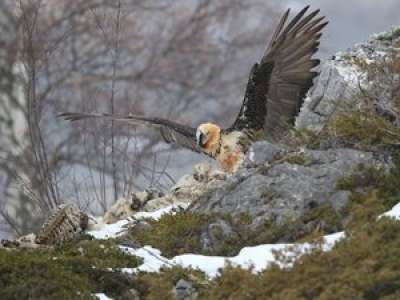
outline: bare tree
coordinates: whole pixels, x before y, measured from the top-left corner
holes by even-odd
[[[25,75],[23,99],[20,109],[26,122],[23,142],[3,169],[9,180],[7,186],[25,186],[24,193],[25,200],[36,207],[38,217],[44,216],[57,205],[65,201],[78,201],[82,207],[91,211],[106,210],[117,198],[126,196],[133,190],[147,185],[164,190],[176,180],[174,165],[179,159],[177,149],[164,145],[152,131],[115,124],[88,122],[70,125],[55,118],[57,112],[74,110],[119,113],[132,112],[179,119],[194,126],[200,121],[217,119],[226,125],[234,118],[240,104],[250,65],[259,58],[264,49],[277,8],[265,1],[255,0],[244,3],[238,0],[180,0],[176,1],[158,0],[75,0],[20,0],[9,4],[18,21],[18,59]],[[33,222],[29,221],[22,231],[27,231]]]

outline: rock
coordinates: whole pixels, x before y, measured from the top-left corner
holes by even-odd
[[[350,66],[345,66],[342,62],[334,60],[326,62],[322,65],[320,74],[303,105],[296,121],[296,126],[299,128],[304,128],[319,132],[337,110],[339,103],[343,104],[344,99],[352,99],[359,91],[356,84],[353,79],[346,74],[354,74],[355,78],[357,75],[357,70]],[[347,73],[345,73],[341,70],[347,70]]]
[[[222,180],[226,179],[226,173],[213,167],[209,164],[198,164],[194,167],[193,178],[198,182],[210,182],[214,180]]]
[[[378,93],[379,95],[377,103],[375,103],[377,111],[389,118],[396,126],[400,126],[400,116],[396,113],[395,104],[393,100],[393,87],[399,84],[400,78],[395,76],[390,72],[374,72],[373,76],[380,76],[383,78],[369,78],[370,75],[360,65],[368,66],[372,63],[378,64],[385,61],[386,64],[393,59],[396,49],[394,47],[394,39],[400,39],[397,36],[389,37],[390,33],[389,31],[383,39],[381,35],[377,35],[365,43],[356,45],[352,48],[346,51],[338,53],[333,59],[325,62],[321,65],[320,74],[315,81],[313,86],[307,96],[296,121],[296,128],[305,128],[314,131],[319,132],[329,120],[338,112],[344,108],[346,108],[346,104],[351,104],[359,106],[360,98],[358,95],[368,93],[371,89],[374,99]],[[390,80],[386,77],[389,73]]]
[[[304,162],[304,165],[286,162],[284,158],[277,161],[271,161],[269,166],[242,173],[234,174],[218,186],[207,191],[190,207],[191,211],[201,213],[217,213],[230,214],[237,220],[244,214],[249,216],[252,221],[249,228],[256,228],[267,220],[277,225],[281,225],[290,220],[297,219],[312,208],[326,204],[337,210],[347,205],[350,193],[345,191],[338,191],[335,183],[341,178],[348,175],[361,163],[372,166],[381,167],[382,163],[376,160],[372,153],[348,149],[333,149],[326,151],[304,150],[302,153],[294,153],[302,158],[298,162]],[[258,149],[264,149],[261,145]]]
[[[174,203],[183,204],[184,208],[185,207],[192,203],[198,201],[196,200],[210,189],[218,186],[224,182],[227,178],[227,174],[219,170],[214,168],[208,164],[200,164],[195,166],[193,174],[184,176],[172,187],[169,194],[173,199]]]
[[[145,211],[149,212],[157,210],[171,205],[176,204],[174,205],[184,204],[183,202],[179,202],[175,197],[169,195],[163,197],[157,198],[147,202],[145,206],[144,206],[142,210]]]
[[[232,228],[230,224],[223,220],[217,220],[216,222],[209,224],[207,230],[202,233],[201,237],[201,241],[203,250],[208,250],[217,251],[221,250],[221,246],[223,241],[229,240],[233,240],[238,239],[238,235]]]
[[[146,190],[144,191],[131,194],[131,198],[129,199],[122,198],[117,201],[105,214],[103,218],[104,222],[108,224],[113,223],[117,221],[131,216],[135,214],[136,212],[144,210],[144,209],[149,202],[155,199],[158,199],[164,195],[160,192],[152,190]],[[160,208],[158,206],[154,205],[155,208],[152,210]],[[148,206],[146,211],[151,211]]]
[[[132,288],[132,289],[127,290],[121,297],[122,300],[140,300],[140,296],[139,292],[135,289]]]
[[[276,145],[265,141],[261,142],[257,142],[252,145],[247,153],[243,164],[248,166],[255,165],[261,165],[272,161],[280,154],[284,153],[285,149],[281,146]]]
[[[11,249],[14,248],[29,248],[33,249],[35,248],[42,247],[36,241],[36,235],[32,233],[27,235],[22,236],[15,240],[1,240],[0,244],[2,247]]]
[[[133,215],[137,210],[132,208],[132,199],[128,199],[122,198],[118,200],[117,200],[105,214],[103,218],[103,220],[106,224],[110,224],[127,217]]]
[[[194,288],[192,283],[183,279],[180,279],[176,284],[174,288],[173,289],[173,293],[175,296],[177,300],[194,300],[198,298],[198,294]]]
[[[164,196],[164,194],[159,191],[149,189],[146,190],[141,192],[139,192],[132,194],[132,200],[134,203],[138,203],[137,205],[141,207],[142,207],[147,204],[146,203],[155,199],[157,199]]]

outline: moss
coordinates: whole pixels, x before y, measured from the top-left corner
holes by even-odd
[[[400,129],[396,128],[387,120],[382,117],[376,115],[359,112],[352,112],[350,113],[344,113],[337,116],[331,121],[329,123],[327,129],[328,130],[327,134],[340,140],[348,146],[354,146],[362,147],[374,145],[397,144],[400,140]]]
[[[137,258],[123,253],[112,240],[102,241],[84,239],[70,242],[52,249],[17,250],[13,251],[0,250],[0,287],[2,291],[2,299],[91,299],[90,293],[104,292],[112,296],[118,296],[132,285],[126,275],[115,271],[110,271],[109,268],[135,267],[139,262]]]
[[[299,154],[294,154],[290,155],[288,155],[285,159],[284,157],[284,161],[290,164],[294,164],[299,165],[306,166],[310,164],[310,162],[305,155]]]
[[[213,214],[214,215],[202,214],[198,214],[190,212],[180,212],[174,215],[164,215],[158,220],[148,220],[150,226],[138,229],[132,228],[129,235],[123,239],[131,239],[143,245],[150,245],[161,250],[162,254],[167,257],[171,257],[185,253],[198,253],[206,255],[211,255],[234,256],[244,247],[281,241],[292,242],[312,236],[321,235],[334,232],[342,229],[345,216],[337,212],[327,204],[310,209],[310,211],[300,218],[292,220],[288,220],[284,224],[276,225],[272,220],[267,220],[257,228],[250,230],[249,226],[253,221],[251,215],[244,213],[241,214],[235,219],[230,216]],[[213,249],[207,249],[203,248],[202,239],[202,234],[205,232],[212,234],[214,238],[218,240],[218,245],[213,245]],[[220,227],[216,226],[210,229],[209,225],[219,220],[224,220],[234,231],[232,235],[225,235]]]
[[[372,193],[377,195],[376,196],[379,200],[383,210],[387,210],[393,207],[395,204],[400,202],[400,187],[398,178],[400,174],[400,160],[398,156],[394,156],[394,167],[389,171],[370,166],[360,165],[356,168],[352,174],[341,178],[337,181],[336,188],[340,190],[348,190],[352,192],[349,205],[345,210],[351,211],[354,205],[364,205],[368,200]]]
[[[209,220],[208,216],[201,214],[196,214],[188,212],[179,212],[175,215],[169,214],[165,214],[158,220],[148,220],[150,226],[143,230],[136,230],[135,226],[131,231],[130,236],[143,245],[148,244],[156,247],[162,251],[163,255],[170,257],[179,254],[198,251],[201,249],[200,233],[206,228],[210,220]]]
[[[239,219],[239,223],[243,225],[248,225],[252,223],[252,216],[248,213],[243,212],[243,213],[240,214]]]
[[[298,299],[397,299],[400,283],[400,262],[398,258],[400,254],[400,223],[384,218],[378,221],[372,220],[356,230],[351,232],[351,238],[347,238],[337,244],[331,251],[325,252],[318,248],[311,252],[302,256],[295,261],[292,268],[281,268],[277,265],[273,265],[265,271],[255,274],[248,270],[230,266],[223,269],[220,274],[203,293],[200,299],[283,299],[287,300]]]

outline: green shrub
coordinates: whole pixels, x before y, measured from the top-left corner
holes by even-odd
[[[400,254],[400,223],[383,217],[380,221],[371,220],[351,233],[351,238],[347,238],[338,243],[331,251],[325,252],[318,249],[302,256],[296,260],[292,268],[281,268],[275,265],[258,274],[232,266],[226,267],[204,292],[201,299],[282,299],[286,300],[301,299],[397,299],[400,288],[400,262],[398,258]]]
[[[127,276],[117,271],[112,271],[108,268],[136,267],[140,261],[135,257],[123,253],[113,241],[89,240],[82,239],[70,242],[52,249],[22,249],[9,251],[4,249],[0,249],[0,279],[1,299],[92,299],[91,293],[104,292],[111,296],[117,296],[133,285]]]
[[[280,225],[276,225],[271,221],[267,220],[256,229],[249,230],[249,226],[252,222],[252,217],[247,214],[240,214],[237,219],[224,215],[216,215],[200,214],[189,212],[180,212],[174,215],[164,215],[158,220],[148,220],[150,226],[138,229],[134,227],[130,230],[129,236],[124,237],[138,242],[142,245],[150,245],[161,250],[162,254],[167,257],[171,257],[185,253],[198,253],[206,255],[211,255],[234,256],[244,247],[281,241],[290,242],[334,232],[343,229],[342,224],[345,216],[337,212],[328,205],[322,205],[312,209],[299,219],[289,220],[284,224]],[[202,233],[206,232],[209,225],[221,219],[230,225],[235,234],[232,236],[224,236],[223,232],[219,232],[217,226],[212,233],[218,240],[218,246],[212,249],[203,249],[202,240]]]
[[[354,145],[362,148],[373,145],[396,144],[400,141],[400,129],[394,127],[392,123],[382,117],[372,113],[361,112],[353,111],[354,112],[340,114],[328,123],[326,134],[340,140],[340,141],[348,146]]]
[[[164,256],[170,257],[184,253],[200,251],[201,249],[200,235],[203,229],[205,229],[210,221],[209,217],[205,215],[186,212],[179,212],[176,214],[165,214],[158,220],[149,219],[147,222],[151,225],[147,229],[136,230],[134,226],[129,235],[136,241],[143,245],[151,245],[161,250]]]
[[[0,249],[0,279],[1,299],[7,300],[12,299],[90,299],[90,292],[93,287],[88,278],[75,273],[65,268],[54,260],[54,258],[48,252],[35,250],[29,251],[14,251],[10,252]]]
[[[376,215],[391,208],[396,204],[400,202],[400,187],[399,183],[400,167],[400,162],[398,154],[393,156],[394,166],[390,171],[374,167],[362,165],[357,166],[353,173],[338,180],[336,184],[337,189],[342,190],[348,190],[352,192],[349,205],[345,208],[344,213],[347,214],[351,214],[351,211],[357,206],[365,206],[368,202],[369,199],[373,198],[379,203],[380,209],[375,210]]]

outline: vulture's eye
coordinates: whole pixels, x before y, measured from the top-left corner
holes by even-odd
[[[199,146],[203,146],[207,143],[208,137],[208,133],[206,132],[200,131],[202,130],[197,130],[196,135],[196,139],[197,143]]]

